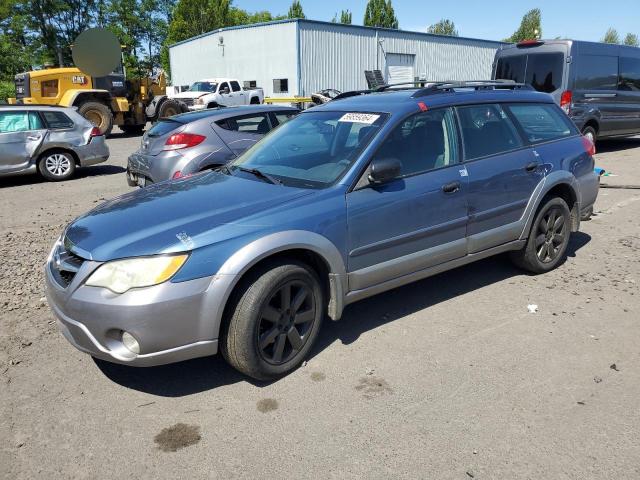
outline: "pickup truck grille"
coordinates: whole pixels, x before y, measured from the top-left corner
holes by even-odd
[[[180,101],[186,105],[189,106],[193,106],[194,104],[194,99],[192,98],[180,98],[179,101]]]
[[[49,267],[57,283],[63,288],[67,288],[74,278],[85,260],[78,256],[67,250],[61,241],[55,249],[53,253]]]

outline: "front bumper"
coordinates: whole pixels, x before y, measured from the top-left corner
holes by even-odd
[[[85,286],[84,282],[101,263],[86,260],[68,285],[64,285],[52,261],[46,262],[46,293],[49,304],[58,321],[61,332],[70,343],[80,350],[98,358],[116,363],[142,367],[166,364],[217,353],[219,325],[228,290],[234,279],[228,275],[207,277],[183,282],[167,282],[152,287],[133,289],[122,294],[116,294],[104,288]],[[121,340],[124,330],[134,336],[140,345],[140,354],[135,354],[126,348]]]

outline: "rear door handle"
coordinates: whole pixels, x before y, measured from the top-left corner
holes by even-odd
[[[32,135],[27,137],[27,140],[33,141],[40,140],[42,137],[38,135]]]
[[[530,162],[532,163],[528,163],[525,167],[525,170],[528,172],[533,172],[539,167],[539,163],[537,162]]]
[[[442,191],[445,193],[454,193],[460,190],[461,185],[459,181],[455,181],[446,184],[442,186]]]

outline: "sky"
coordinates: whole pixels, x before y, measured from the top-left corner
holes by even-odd
[[[542,12],[542,38],[562,37],[579,40],[600,41],[609,27],[615,28],[623,39],[627,33],[634,33],[640,36],[640,0],[620,0],[607,2],[600,0],[538,0],[534,2],[518,0],[493,0],[486,2],[475,0],[456,0],[451,2],[430,0],[391,0],[402,30],[425,31],[428,26],[445,17],[452,20],[461,36],[494,40],[501,40],[509,36],[517,29],[524,14],[532,8],[540,8]],[[346,8],[352,11],[354,24],[362,24],[367,0],[300,0],[306,17],[315,20],[330,21],[336,12]],[[286,14],[292,0],[234,0],[233,5],[249,11],[268,10],[275,14]]]

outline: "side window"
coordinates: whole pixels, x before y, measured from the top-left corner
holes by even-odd
[[[496,104],[476,105],[457,108],[461,127],[466,160],[493,155],[512,150],[522,146],[522,142],[515,127],[502,107]]]
[[[231,86],[233,92],[237,92],[241,90],[241,88],[238,82],[236,81],[232,81],[230,82]]]
[[[570,123],[565,114],[559,110],[555,105],[547,104],[515,104],[508,107],[526,135],[529,142],[536,143],[547,141],[569,136],[575,133],[575,129],[571,128]]]
[[[274,114],[277,124],[277,125],[281,125],[285,123],[296,116],[298,112],[275,112]]]
[[[44,111],[42,113],[47,124],[49,128],[54,129],[64,129],[73,128],[74,126],[72,121],[67,115],[62,112],[54,111]]]
[[[375,154],[375,158],[397,158],[401,163],[401,176],[406,176],[427,171],[457,163],[459,158],[456,131],[451,109],[437,109],[412,116],[404,121],[394,129]]]
[[[0,133],[9,133],[25,131],[29,131],[29,117],[27,112],[11,111],[0,112]]]
[[[583,55],[577,57],[576,68],[577,70],[575,84],[575,89],[594,90],[616,90],[618,81],[618,57],[598,55]]]
[[[57,97],[58,93],[58,80],[57,79],[51,80],[42,81],[41,84],[42,97],[52,98],[53,97]]]
[[[39,114],[35,111],[31,111],[30,113],[29,111],[29,130],[38,130],[43,129],[45,128],[41,118]]]
[[[619,89],[627,91],[640,91],[640,58],[634,58],[620,57],[620,72]]]
[[[266,114],[262,115],[258,115],[247,117],[231,118],[217,122],[218,126],[227,130],[263,135],[270,131],[270,126]]]
[[[219,93],[224,93],[223,91],[226,89],[230,91],[229,86],[227,82],[223,82],[220,86],[219,89]]]

